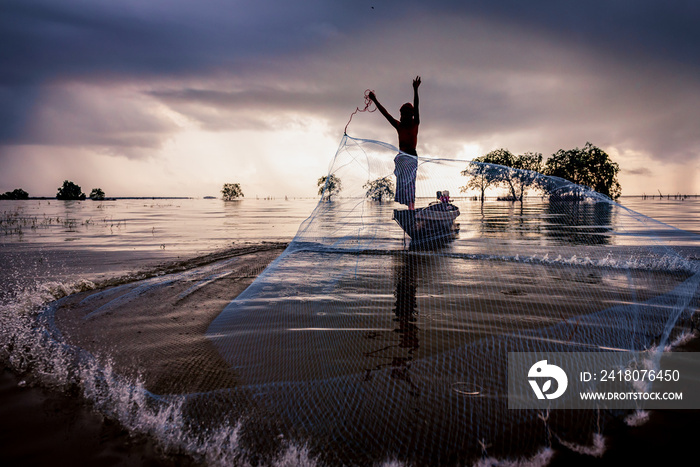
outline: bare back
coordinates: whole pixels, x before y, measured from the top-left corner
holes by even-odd
[[[408,154],[416,155],[416,151],[418,131],[419,124],[414,122],[405,123],[397,122],[398,123],[395,127],[398,133],[399,145],[400,150]]]

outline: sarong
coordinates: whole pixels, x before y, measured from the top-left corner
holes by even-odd
[[[398,153],[394,160],[395,164],[394,172],[397,182],[395,197],[395,201],[401,204],[408,205],[415,202],[415,197],[417,166],[417,155],[409,155],[405,153]]]

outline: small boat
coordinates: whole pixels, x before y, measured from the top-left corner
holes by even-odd
[[[459,209],[449,201],[449,192],[447,196],[440,195],[445,192],[438,192],[439,201],[432,202],[428,206],[411,211],[406,209],[394,210],[393,218],[411,239],[409,250],[424,250],[438,247],[455,239],[459,235],[460,225],[454,221],[460,214]]]

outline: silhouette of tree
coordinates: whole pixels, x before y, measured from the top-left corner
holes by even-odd
[[[0,194],[0,200],[19,200],[28,199],[29,196],[27,192],[20,188],[10,191],[3,193],[5,194]]]
[[[374,201],[384,201],[385,198],[390,198],[394,197],[395,193],[393,181],[388,177],[380,178],[373,181],[369,181],[362,187],[367,190],[366,197]]]
[[[526,188],[535,184],[538,173],[542,167],[542,155],[538,153],[527,153],[517,156],[506,149],[501,148],[490,152],[483,156],[475,158],[472,162],[461,174],[470,178],[466,185],[460,188],[463,193],[471,189],[478,189],[481,193],[480,197],[483,202],[486,189],[490,186],[503,185],[510,191],[507,199],[522,201]]]
[[[86,200],[86,195],[82,191],[81,187],[68,180],[65,180],[62,187],[58,188],[58,191],[56,197],[59,200]]]
[[[513,170],[509,171],[508,184],[510,191],[510,195],[512,199],[522,201],[526,188],[533,186],[538,186],[537,182],[541,178],[542,166],[542,153],[537,153],[527,152],[524,154],[516,156],[513,166],[511,166]]]
[[[103,200],[105,199],[105,195],[104,191],[100,188],[93,188],[89,196],[90,199],[95,200]]]
[[[491,174],[491,167],[488,165],[480,163],[479,158],[476,158],[460,174],[469,178],[465,186],[459,188],[461,192],[466,192],[472,189],[479,190],[480,192],[480,199],[483,203],[485,195],[485,190],[490,186],[496,184],[496,179]]]
[[[617,175],[619,171],[619,165],[611,160],[603,150],[587,142],[583,149],[577,148],[569,150],[559,150],[552,157],[546,161],[544,172],[547,175],[563,178],[576,184],[585,186],[616,200],[621,194],[621,187],[617,179]]]
[[[617,163],[613,162],[605,152],[588,142],[583,149],[559,150],[542,165],[542,154],[530,152],[516,156],[506,149],[498,149],[476,159],[461,174],[470,178],[467,184],[461,188],[462,193],[471,189],[481,190],[481,200],[483,201],[486,187],[499,185],[506,187],[510,193],[506,199],[522,201],[525,191],[529,187],[536,187],[550,193],[554,181],[540,176],[540,173],[565,179],[616,199],[621,195],[621,188],[617,178],[619,167]],[[558,192],[556,196],[575,199],[581,196],[580,188],[573,187],[566,193]]]
[[[240,197],[244,197],[241,187],[239,183],[225,183],[221,191],[224,201],[229,201],[234,200]]]
[[[318,194],[322,196],[322,200],[323,199],[329,202],[331,201],[331,197],[334,196],[340,192],[342,188],[341,184],[341,180],[333,174],[329,175],[320,177],[317,182],[317,186],[319,186]]]

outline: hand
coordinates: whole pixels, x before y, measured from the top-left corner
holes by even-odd
[[[422,77],[418,76],[413,80],[413,87],[416,91],[417,90],[421,83],[421,78]]]

